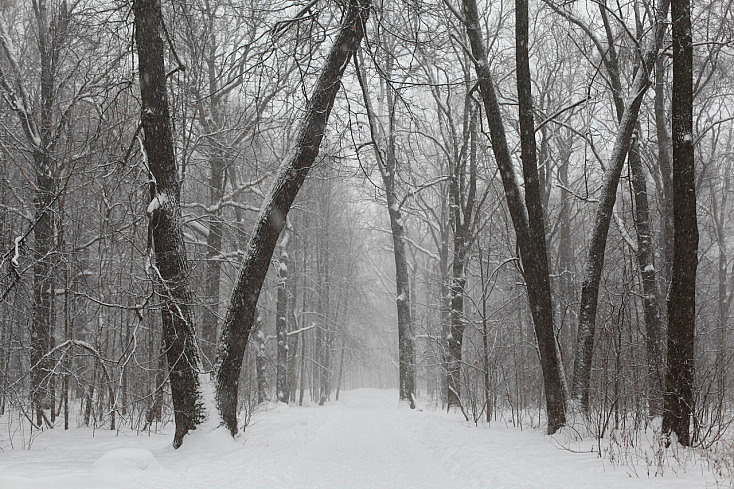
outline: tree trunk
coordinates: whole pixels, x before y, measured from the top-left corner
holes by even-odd
[[[662,415],[662,400],[664,384],[664,369],[662,343],[663,332],[658,304],[658,293],[656,273],[653,254],[646,179],[639,150],[639,144],[636,139],[631,145],[628,161],[631,171],[635,205],[635,221],[637,233],[637,259],[643,287],[643,305],[646,328],[646,339],[648,374],[648,401],[650,415]]]
[[[318,153],[329,115],[339,88],[342,75],[350,58],[361,41],[370,5],[369,0],[351,0],[341,28],[320,75],[306,111],[306,115],[298,135],[295,151],[282,165],[252,233],[245,258],[239,273],[222,329],[219,342],[216,398],[218,407],[224,423],[234,436],[237,432],[237,388],[244,352],[253,323],[255,310],[263,282],[279,235],[285,224],[286,216]]]
[[[208,366],[214,363],[216,347],[218,320],[218,312],[220,300],[221,260],[224,226],[221,210],[216,210],[207,216],[209,227],[206,243],[206,254],[204,292],[204,305],[202,313],[202,337],[201,346],[203,358]],[[213,155],[210,159],[210,174],[209,178],[210,204],[214,206],[221,201],[224,193],[224,173],[226,168],[223,159]]]
[[[656,61],[655,74],[655,91],[654,108],[658,153],[658,165],[661,176],[663,201],[661,210],[663,238],[662,297],[667,295],[672,273],[673,249],[673,212],[672,189],[672,143],[670,134],[668,130],[665,103],[665,59],[661,57]]]
[[[695,289],[697,265],[698,233],[696,206],[693,132],[693,57],[690,0],[675,0],[672,5],[673,55],[673,101],[672,105],[673,175],[674,254],[671,285],[668,300],[668,368],[663,419],[663,431],[668,434],[675,433],[679,443],[685,446],[690,445],[690,419],[694,406],[694,367]]]
[[[256,373],[257,395],[257,400],[258,404],[268,401],[266,370],[267,362],[267,357],[265,337],[265,333],[263,327],[264,325],[258,312],[255,322],[255,338],[254,345],[256,352]]]
[[[288,355],[289,345],[287,332],[288,326],[288,245],[290,236],[290,232],[287,228],[281,239],[279,260],[277,274],[278,283],[277,288],[276,313],[276,335],[277,347],[276,370],[276,395],[279,402],[287,403],[289,399],[288,376]]]
[[[51,265],[54,246],[52,205],[56,186],[51,167],[51,159],[39,150],[34,153],[34,161],[36,165],[36,195],[34,200],[35,216],[34,236],[35,242],[33,253],[33,285],[34,303],[30,342],[31,348],[30,364],[31,368],[31,388],[37,426],[41,426],[43,419],[43,411],[53,407],[49,392],[49,378],[52,360],[48,353],[51,347],[51,338],[52,330],[51,321],[52,297],[51,290],[55,287]]]
[[[461,372],[463,337],[466,324],[464,313],[464,298],[466,282],[465,267],[467,251],[464,240],[463,229],[458,229],[454,235],[454,253],[452,261],[452,275],[450,289],[450,305],[449,321],[450,327],[447,339],[448,353],[447,378],[447,407],[461,407],[461,381]]]
[[[547,268],[547,255],[539,256],[532,245],[529,222],[521,196],[520,187],[514,173],[511,155],[508,146],[501,112],[488,64],[487,55],[475,0],[463,0],[465,25],[475,63],[478,79],[478,83],[487,119],[493,151],[500,171],[506,198],[523,264],[529,302],[539,348],[540,359],[546,396],[546,403],[548,415],[548,432],[553,433],[565,424],[565,396],[562,377],[560,356],[556,343],[553,322],[553,313]],[[527,9],[521,9],[521,15],[527,18]],[[545,278],[543,276],[543,264],[544,259],[546,264]],[[520,18],[520,21],[526,24],[528,20]]]
[[[362,67],[358,66],[357,71],[366,109],[372,138],[375,143],[373,147],[384,187],[393,244],[393,256],[395,263],[396,299],[398,335],[399,365],[399,400],[408,403],[411,409],[415,409],[415,344],[411,310],[412,299],[405,241],[405,230],[395,180],[398,164],[396,153],[394,128],[395,118],[395,99],[391,88],[387,88],[387,107],[388,127],[387,134],[377,122],[377,117],[372,107]],[[390,77],[392,63],[388,61],[385,76]],[[385,140],[384,157],[378,142]]]
[[[148,210],[155,254],[154,272],[159,295],[162,302],[163,341],[167,356],[175,420],[175,432],[173,446],[178,449],[185,435],[203,421],[205,415],[198,378],[199,358],[191,309],[192,298],[188,285],[189,270],[181,224],[180,195],[180,183],[174,154],[166,87],[166,74],[164,64],[165,43],[161,36],[164,30],[160,0],[134,0],[133,5],[136,26],[135,35],[138,52],[142,106],[141,118],[144,135],[144,146],[152,181],[150,188],[151,201]]]
[[[654,38],[639,65],[619,126],[612,152],[604,176],[601,195],[589,244],[589,250],[582,288],[572,386],[572,398],[584,411],[588,410],[591,367],[594,348],[594,338],[599,288],[605,255],[605,250],[608,232],[616,197],[617,188],[624,162],[629,150],[633,133],[637,125],[638,115],[644,94],[649,85],[649,76],[657,58],[659,49],[663,41],[666,27],[665,20],[669,5],[669,0],[663,0],[656,13]]]

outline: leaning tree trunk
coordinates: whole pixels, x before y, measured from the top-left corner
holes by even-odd
[[[548,432],[553,433],[566,423],[565,407],[566,400],[560,355],[556,342],[553,322],[554,322],[546,255],[541,256],[535,248],[525,207],[522,201],[520,187],[515,176],[500,108],[491,75],[477,8],[475,0],[463,0],[465,26],[475,62],[479,88],[485,110],[493,150],[500,172],[507,202],[523,264],[529,302],[539,348],[539,354],[545,390],[548,416]],[[542,223],[532,222],[536,227]]]
[[[698,231],[696,206],[693,131],[693,54],[691,28],[690,0],[675,0],[672,7],[673,68],[672,121],[673,156],[673,205],[674,227],[674,252],[671,284],[668,299],[668,367],[663,418],[663,432],[676,434],[679,443],[685,446],[690,445],[690,417],[693,411],[695,304],[695,284],[697,265]]]
[[[174,152],[166,88],[166,75],[164,63],[165,42],[162,38],[163,24],[160,0],[134,0],[135,36],[138,53],[142,107],[141,117],[144,134],[144,147],[151,176],[150,194],[151,200],[148,210],[155,254],[154,277],[162,304],[163,341],[167,356],[175,421],[174,447],[179,448],[185,435],[203,421],[205,413],[199,387],[199,358],[191,309],[192,297],[188,285],[189,270],[181,224],[180,185]]]
[[[628,154],[633,133],[637,125],[639,111],[645,92],[649,85],[649,76],[656,60],[665,35],[665,19],[669,5],[669,0],[662,0],[656,14],[654,39],[646,51],[637,71],[619,126],[610,158],[604,176],[601,195],[589,244],[589,250],[582,288],[571,394],[573,399],[584,411],[588,410],[591,368],[594,346],[594,334],[595,330],[599,288],[604,261],[607,236],[616,199],[617,188],[624,162]]]
[[[294,200],[317,156],[327,123],[346,65],[361,41],[370,6],[370,0],[351,0],[338,35],[331,49],[310,99],[293,154],[281,165],[278,175],[264,204],[251,236],[245,259],[241,267],[222,329],[219,342],[216,400],[223,422],[234,436],[237,432],[237,388],[245,349],[253,323],[256,305],[278,237],[285,224],[286,217]]]

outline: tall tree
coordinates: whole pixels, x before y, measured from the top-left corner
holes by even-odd
[[[142,103],[141,117],[144,136],[144,147],[151,179],[150,187],[149,224],[155,256],[153,267],[156,286],[162,303],[163,342],[167,357],[175,421],[174,448],[181,446],[184,436],[204,420],[206,415],[199,384],[199,354],[191,308],[192,300],[188,282],[190,271],[186,254],[181,218],[179,176],[175,158],[166,87],[167,77],[164,64],[165,42],[161,35],[165,32],[160,0],[134,0],[133,7],[135,18],[135,38],[138,52],[140,87]]]
[[[690,445],[690,419],[694,403],[694,340],[696,307],[695,296],[696,273],[698,262],[698,228],[696,210],[696,192],[693,131],[693,54],[690,0],[675,0],[672,5],[673,69],[672,118],[673,160],[673,209],[674,247],[672,277],[668,300],[668,367],[663,418],[663,432],[676,434],[678,442],[685,446]]]
[[[515,175],[500,107],[491,74],[477,6],[475,0],[463,0],[463,19],[475,64],[478,79],[477,83],[483,102],[493,150],[501,176],[523,266],[524,276],[527,286],[527,293],[539,348],[540,359],[543,376],[548,416],[548,432],[552,434],[566,423],[566,397],[561,360],[555,336],[553,312],[546,246],[539,243],[540,237],[545,242],[543,215],[537,212],[541,201],[539,195],[526,195],[524,205],[519,184]],[[527,28],[527,6],[520,5],[515,11],[521,23]],[[518,51],[525,49],[518,38]],[[528,167],[523,173],[532,174],[532,168]],[[525,204],[533,209],[526,209]],[[543,230],[541,235],[537,230]]]
[[[603,269],[608,232],[616,199],[617,189],[623,166],[629,152],[633,134],[637,126],[639,111],[646,91],[650,84],[649,78],[663,42],[666,29],[665,21],[671,0],[661,0],[657,6],[654,22],[654,34],[641,56],[636,74],[621,116],[614,144],[604,175],[601,193],[589,242],[588,254],[582,287],[573,377],[571,394],[574,401],[584,410],[588,409],[592,359],[594,350],[594,338],[600,281]],[[619,92],[621,87],[614,87],[613,91]],[[611,67],[610,72],[617,72],[617,68]]]
[[[278,238],[285,224],[287,215],[295,198],[318,155],[328,119],[347,64],[359,45],[363,36],[365,22],[369,14],[370,0],[352,0],[347,6],[339,32],[331,49],[314,88],[291,156],[284,161],[263,206],[251,235],[245,258],[240,269],[223,326],[218,347],[216,389],[217,406],[225,425],[234,436],[237,432],[237,388],[245,349],[253,324],[257,302]]]
[[[34,190],[33,246],[33,310],[30,335],[31,396],[36,418],[36,425],[40,426],[44,419],[44,411],[54,407],[51,374],[52,359],[49,353],[53,345],[54,292],[57,287],[55,283],[55,263],[57,259],[55,205],[59,191],[59,172],[55,152],[63,129],[74,107],[73,102],[61,117],[59,108],[61,55],[67,41],[72,12],[64,0],[55,8],[49,8],[45,0],[33,1],[33,13],[35,21],[40,70],[40,87],[38,99],[34,99],[23,78],[12,41],[2,20],[0,20],[0,51],[4,59],[0,71],[0,93],[18,118],[31,153],[35,178],[32,186]]]
[[[396,149],[396,136],[395,132],[396,120],[395,93],[391,83],[386,83],[386,107],[387,131],[373,108],[368,89],[364,69],[361,62],[357,68],[357,75],[361,88],[369,125],[375,157],[384,188],[392,239],[395,268],[396,300],[398,335],[399,375],[399,401],[407,402],[411,408],[415,408],[415,346],[411,310],[412,297],[405,241],[405,229],[398,189],[400,167]],[[392,78],[392,68],[394,61],[390,53],[384,67],[380,72],[385,79]],[[394,52],[388,47],[389,52]]]

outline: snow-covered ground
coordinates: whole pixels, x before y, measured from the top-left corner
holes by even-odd
[[[52,430],[39,435],[31,450],[7,450],[0,454],[0,488],[16,489],[197,488],[349,489],[368,488],[424,489],[517,488],[642,488],[688,489],[714,487],[714,479],[699,467],[667,472],[663,477],[633,476],[628,468],[616,466],[592,453],[577,453],[559,448],[558,437],[547,437],[540,430],[521,430],[495,423],[490,427],[476,427],[444,412],[414,411],[398,406],[396,391],[364,389],[344,392],[341,400],[322,407],[273,406],[255,416],[245,435],[233,441],[221,430],[187,437],[181,450],[171,449],[171,434],[138,435],[131,431]]]

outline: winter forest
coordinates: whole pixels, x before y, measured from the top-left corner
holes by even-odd
[[[734,78],[734,5],[726,0],[0,0],[0,488],[68,488],[447,488],[730,487],[734,473],[734,324]]]

